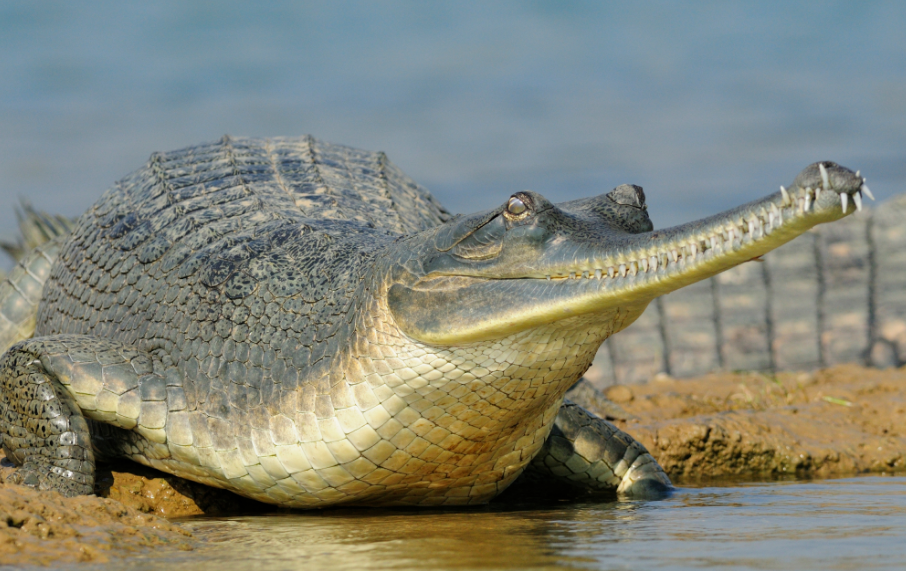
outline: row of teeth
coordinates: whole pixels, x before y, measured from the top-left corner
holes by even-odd
[[[822,187],[811,188],[807,186],[804,190],[805,195],[799,198],[799,206],[800,212],[805,212],[809,211],[813,200],[817,201],[822,191],[829,191],[834,190],[830,187],[829,178],[825,166],[819,162],[819,169],[822,180]],[[867,197],[874,201],[875,199],[869,188],[866,184],[867,179],[862,178],[862,183],[859,190],[851,196],[858,212],[862,210],[862,199],[861,194],[864,192]],[[792,205],[795,203],[784,186],[780,186],[784,206]],[[842,212],[845,214],[848,208],[848,201],[849,195],[844,192],[839,193],[841,202]],[[856,176],[861,178],[860,171],[856,171]]]
[[[783,224],[786,219],[809,212],[822,191],[831,191],[827,173],[823,165],[819,164],[823,188],[805,188],[802,196],[793,198],[785,187],[781,186],[782,202],[781,209],[771,202],[769,209],[762,208],[760,212],[747,220],[740,220],[738,225],[731,223],[720,233],[704,239],[694,241],[665,252],[602,269],[602,268],[569,273],[568,279],[597,279],[634,276],[640,273],[655,272],[661,267],[665,272],[669,265],[684,261],[688,263],[705,254],[709,250],[727,249],[731,250],[767,235]],[[861,193],[875,200],[863,177],[860,191],[853,194],[852,198],[857,210],[861,211],[862,207]],[[839,193],[844,214],[847,210],[849,194]],[[559,279],[567,277],[546,275],[546,280]]]

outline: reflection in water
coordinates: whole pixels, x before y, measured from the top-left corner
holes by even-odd
[[[685,489],[666,500],[649,502],[559,503],[490,506],[467,510],[333,510],[321,512],[290,512],[261,516],[189,519],[182,522],[207,544],[195,552],[131,558],[126,569],[170,569],[178,567],[202,570],[389,569],[688,569],[711,568],[750,569],[897,569],[906,561],[906,477],[866,477],[805,483],[790,482],[746,485],[732,488]],[[97,569],[123,569],[122,563]]]

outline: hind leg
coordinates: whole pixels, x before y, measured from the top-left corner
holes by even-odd
[[[542,448],[526,470],[526,477],[531,481],[544,483],[549,491],[552,484],[554,488],[585,492],[608,492],[630,498],[658,498],[673,490],[669,478],[645,447],[610,423],[586,411],[574,403],[565,401],[558,413],[553,430]]]
[[[8,459],[21,466],[7,481],[46,490],[55,490],[67,496],[93,494],[95,465],[87,423],[78,406],[70,395],[54,376],[49,375],[33,353],[15,348],[0,358],[0,429],[3,448]]]
[[[94,460],[92,445],[104,444],[103,434],[90,435],[87,419],[134,431],[128,441],[112,441],[103,446],[105,453],[116,453],[119,444],[138,445],[143,456],[160,458],[169,456],[166,430],[168,413],[167,388],[164,378],[153,372],[151,356],[119,343],[86,336],[56,335],[19,342],[0,358],[0,439],[9,459],[20,466],[11,481],[45,489],[55,489],[66,495],[89,494],[93,492]]]

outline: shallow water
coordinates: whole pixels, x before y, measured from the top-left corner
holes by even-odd
[[[145,570],[187,568],[195,570],[396,569],[771,569],[807,570],[900,569],[906,566],[906,477],[862,477],[824,481],[759,483],[727,487],[686,488],[662,501],[591,503],[562,502],[544,505],[492,506],[464,511],[341,510],[242,517],[188,519],[182,522],[207,544],[194,552],[134,558],[124,564],[96,568]]]

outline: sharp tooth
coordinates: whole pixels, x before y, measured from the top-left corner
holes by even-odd
[[[621,263],[618,268],[618,272],[621,277],[625,277],[627,272],[627,268],[625,263]]]
[[[652,270],[652,271],[656,271],[658,267],[658,256],[655,255],[650,257],[650,266]]]
[[[863,183],[860,188],[861,191],[869,198],[873,201],[875,200],[874,196],[873,195],[867,186],[864,182]]]
[[[594,275],[596,279],[601,280],[603,276],[603,273],[601,269],[596,269]]]
[[[843,213],[845,214],[847,210],[848,202],[848,194],[844,193],[840,193],[839,195],[841,200],[842,210]]]
[[[856,172],[856,176],[858,177],[862,176],[860,174],[860,170],[857,170]]]
[[[569,279],[576,279],[576,273],[574,272],[570,272],[569,275]]]
[[[816,188],[815,191],[815,202],[817,202],[820,196],[820,194],[822,189],[818,188]]]
[[[805,212],[808,212],[811,206],[811,194],[810,189],[808,189],[805,196],[804,209]]]
[[[674,249],[669,252],[670,257],[674,263],[676,263],[678,258],[678,254],[676,249]]]
[[[774,227],[775,213],[772,211],[768,213],[768,226],[772,228]]]
[[[607,270],[607,276],[612,279],[615,275],[615,271],[614,267],[610,266]]]
[[[689,245],[689,250],[692,258],[694,259],[697,255],[698,251],[698,247],[695,243]]]
[[[857,192],[852,195],[852,198],[858,212],[862,210],[862,202],[860,193]]]
[[[629,265],[629,275],[634,276],[637,274],[638,270],[638,266],[636,261],[632,261]]]
[[[551,276],[549,275],[546,276],[547,281],[551,281]]]
[[[589,277],[589,272],[587,271],[583,271],[582,274],[582,278],[584,279],[588,279]]]
[[[827,172],[825,167],[823,163],[818,164],[822,180],[822,186],[826,191],[831,189]]]
[[[646,272],[647,273],[649,265],[648,259],[646,258],[641,258],[639,261],[639,265],[642,272]]]
[[[754,235],[755,227],[755,221],[750,219],[748,222],[748,230],[750,235]]]
[[[791,204],[791,199],[789,194],[784,186],[780,186],[780,190],[782,195],[783,203],[785,205]]]

